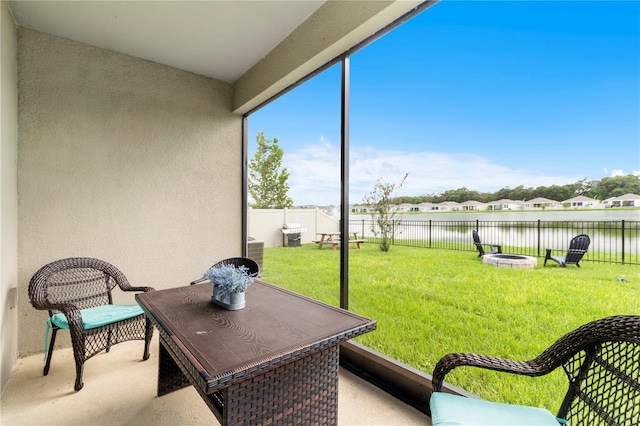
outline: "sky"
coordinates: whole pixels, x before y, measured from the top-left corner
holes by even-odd
[[[617,175],[640,174],[640,1],[465,1],[443,0],[351,56],[350,130],[349,135],[350,204],[357,204],[371,191],[377,180],[396,184],[408,173],[404,186],[396,190],[395,195],[426,195],[463,187],[482,192],[494,192],[502,188],[531,187],[570,184],[582,179],[595,180]],[[340,201],[340,87],[341,71],[338,64],[262,108],[249,117],[249,159],[254,158],[256,133],[263,131],[284,149],[283,165],[289,172],[289,194],[296,205],[337,205]]]

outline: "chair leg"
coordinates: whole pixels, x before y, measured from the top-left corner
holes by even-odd
[[[49,345],[48,351],[45,364],[43,371],[44,376],[48,375],[48,374],[50,367],[53,350],[58,329],[53,327],[52,332],[51,339]]]
[[[144,351],[143,356],[143,360],[148,360],[150,357],[150,345],[153,333],[153,325],[152,325],[150,320],[149,319],[145,319],[146,324],[145,343]]]
[[[83,369],[84,365],[82,364],[76,363],[76,379],[74,387],[74,390],[77,391],[81,390],[83,386],[83,380],[82,382],[83,373]]]
[[[83,386],[83,372],[86,353],[86,335],[83,333],[81,333],[74,338],[73,329],[71,329],[72,334],[71,334],[74,357],[76,368],[76,379],[75,383],[74,388],[77,391],[81,390]]]
[[[113,334],[113,328],[110,326],[108,330],[107,342],[106,347],[106,352],[108,353],[110,350]]]

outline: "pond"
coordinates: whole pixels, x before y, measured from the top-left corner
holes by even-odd
[[[542,256],[546,247],[566,249],[572,237],[579,234],[587,234],[591,237],[590,258],[605,256],[600,260],[607,261],[638,254],[640,250],[640,210],[636,209],[587,211],[583,210],[560,211],[492,212],[464,212],[399,214],[395,234],[396,244],[448,248],[441,243],[471,245],[471,231],[478,228],[482,241],[507,246],[516,253]],[[352,215],[350,225],[367,237],[373,237],[370,227],[371,215]],[[621,225],[625,221],[623,230]]]

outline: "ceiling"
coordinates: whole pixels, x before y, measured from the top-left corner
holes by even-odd
[[[234,82],[261,59],[323,4],[325,0],[243,1],[81,1],[9,1],[10,7],[18,25],[184,70],[228,82]]]

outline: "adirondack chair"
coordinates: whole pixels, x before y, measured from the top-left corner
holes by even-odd
[[[551,260],[560,264],[561,267],[565,267],[569,264],[574,264],[578,267],[580,267],[579,262],[587,252],[590,244],[590,239],[588,235],[584,234],[579,234],[570,241],[569,248],[564,256],[554,256],[551,254],[555,251],[563,251],[557,249],[547,248],[545,257],[544,266],[546,266],[547,261]]]
[[[516,361],[468,353],[455,353],[446,355],[438,361],[433,373],[433,392],[430,400],[432,426],[451,425],[544,425],[557,426],[568,423],[572,426],[615,425],[640,425],[640,370],[637,357],[640,352],[640,316],[627,316],[614,316],[590,322],[563,336],[536,358],[529,361]],[[555,415],[543,408],[499,403],[441,392],[445,376],[453,369],[462,366],[469,366],[532,377],[545,375],[561,367],[567,375],[568,384],[566,393],[558,411]]]
[[[487,254],[491,254],[502,253],[502,246],[497,244],[489,243],[482,243],[479,236],[477,231],[474,229],[472,233],[474,242],[479,253],[477,257],[481,257]],[[488,250],[483,249],[488,246]]]

